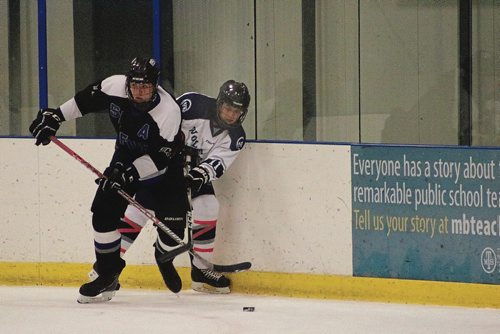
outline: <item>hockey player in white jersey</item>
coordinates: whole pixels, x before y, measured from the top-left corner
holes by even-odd
[[[220,87],[217,99],[196,93],[187,93],[180,96],[177,100],[181,107],[182,119],[181,127],[185,137],[186,145],[199,151],[199,160],[188,174],[187,181],[193,193],[193,223],[192,230],[193,250],[208,261],[212,261],[219,208],[219,204],[213,188],[212,181],[220,178],[235,160],[243,147],[246,139],[242,123],[247,115],[250,98],[248,89],[244,83],[229,80]],[[230,293],[230,282],[228,278],[221,274],[208,269],[196,258],[191,257],[192,264],[191,269],[192,289],[201,292],[224,293]]]
[[[207,261],[212,262],[217,221],[219,210],[219,203],[216,197],[212,182],[222,176],[235,160],[245,144],[246,138],[242,124],[247,114],[250,101],[250,95],[247,87],[244,83],[228,80],[220,88],[217,99],[199,93],[191,92],[182,95],[176,99],[181,107],[182,122],[181,128],[185,138],[185,145],[197,152],[198,157],[186,178],[186,182],[192,191],[193,221],[192,232],[193,250]],[[197,259],[191,256],[191,267],[192,289],[202,292],[215,293],[230,293],[230,280],[220,273],[209,269]],[[168,287],[182,284],[178,274],[171,272],[167,275],[162,275]],[[136,231],[125,236],[122,240],[122,251],[125,252],[135,240],[140,231]],[[162,244],[162,248],[168,251],[175,248]]]

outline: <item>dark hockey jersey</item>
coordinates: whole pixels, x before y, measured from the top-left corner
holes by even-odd
[[[177,101],[181,107],[182,121],[181,128],[185,136],[185,141],[186,145],[199,150],[201,165],[208,170],[211,181],[221,177],[234,161],[245,144],[246,138],[244,130],[241,126],[228,130],[217,128],[213,119],[216,114],[216,99],[202,94],[190,92],[180,96]]]
[[[159,86],[149,111],[138,110],[127,96],[125,75],[115,75],[91,85],[79,92],[71,99],[60,106],[63,115],[66,120],[75,119],[89,113],[107,111],[117,134],[114,159],[126,163],[133,163],[137,169],[142,180],[156,176],[163,173],[170,161],[174,139],[179,130],[181,118],[180,109],[174,98]]]

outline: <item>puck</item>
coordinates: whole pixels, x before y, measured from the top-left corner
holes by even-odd
[[[255,307],[251,306],[245,306],[247,307],[243,307],[243,311],[246,312],[253,312],[255,311]]]

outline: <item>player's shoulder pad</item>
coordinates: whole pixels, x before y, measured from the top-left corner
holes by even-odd
[[[126,86],[126,75],[113,75],[101,81],[101,91],[107,95],[126,98],[127,97]]]
[[[244,146],[246,142],[246,134],[242,126],[232,129],[228,130],[229,135],[231,139],[231,142],[230,149],[234,151],[241,150]]]
[[[183,94],[176,99],[181,108],[182,118],[187,120],[198,119],[210,119],[211,110],[215,110],[216,106],[216,99],[203,94],[193,92],[189,92]]]
[[[165,90],[162,86],[158,86],[157,91],[160,98],[160,103],[167,104],[174,110],[180,111],[180,106],[177,101],[172,94]]]
[[[180,125],[181,119],[180,111],[180,107],[176,101],[171,94],[167,92],[160,86],[158,86],[158,97],[160,100],[158,103],[149,113],[153,119],[157,124],[160,130],[160,135],[165,138],[168,138],[168,140],[173,140],[173,133],[175,136],[174,129],[176,132]]]

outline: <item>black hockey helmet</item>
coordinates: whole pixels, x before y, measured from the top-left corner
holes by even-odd
[[[233,80],[227,80],[220,88],[219,93],[217,99],[217,123],[222,127],[227,129],[232,128],[236,128],[242,124],[247,114],[250,101],[250,95],[247,87],[244,83]],[[220,116],[220,112],[221,108],[224,103],[228,104],[241,110],[241,114],[237,121],[233,124],[229,124],[223,121]]]
[[[160,77],[160,71],[155,60],[151,58],[136,57],[131,61],[129,70],[126,74],[127,93],[131,98],[130,85],[131,82],[140,83],[146,84],[149,83],[153,84],[155,93],[158,86]]]

